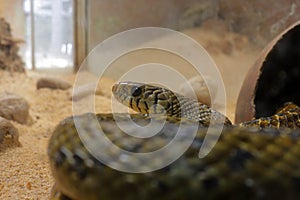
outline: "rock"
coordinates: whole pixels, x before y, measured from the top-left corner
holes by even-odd
[[[10,136],[13,141],[13,142],[18,143],[19,143],[19,134],[18,129],[14,127],[12,123],[5,119],[1,117],[0,118],[0,143],[2,143],[5,137]]]
[[[217,86],[216,82],[210,77],[206,77],[202,78],[201,76],[196,76],[190,79],[185,83],[180,86],[180,93],[187,97],[194,98],[194,95],[196,95],[198,101],[205,104],[209,106],[211,105],[211,100],[214,100],[215,96],[216,96],[218,87]],[[209,93],[209,91],[204,79],[206,80],[211,90],[211,93]],[[192,87],[193,91],[192,91],[190,87]]]
[[[75,101],[78,101],[90,95],[97,95],[104,96],[108,98],[111,98],[112,96],[112,87],[115,83],[115,81],[111,79],[102,77],[98,83],[97,84],[92,82],[90,83],[89,83],[75,87],[74,88],[73,90],[71,99]]]
[[[81,99],[90,95],[96,94],[95,93],[95,89],[96,85],[93,83],[89,83],[91,84],[86,84],[75,88],[73,91],[72,96],[72,100],[77,101]]]
[[[0,116],[8,120],[13,120],[22,124],[26,123],[29,117],[29,105],[25,99],[15,94],[7,92],[3,92],[5,93],[0,93]]]
[[[71,84],[67,82],[56,78],[48,77],[42,77],[44,78],[40,78],[37,82],[37,89],[44,88],[57,89],[66,90],[73,86]]]
[[[24,73],[25,71],[25,65],[21,57],[18,55],[19,51],[18,43],[23,42],[25,41],[23,41],[17,40],[12,37],[11,28],[4,18],[0,18],[0,69],[12,72],[20,72]]]

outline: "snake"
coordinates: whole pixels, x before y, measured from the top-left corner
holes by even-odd
[[[119,199],[128,200],[141,199],[146,200],[159,199],[178,200],[201,199],[300,199],[300,107],[290,102],[285,104],[272,116],[260,118],[234,125],[230,121],[226,116],[206,105],[165,88],[144,83],[128,82],[119,82],[112,87],[112,92],[117,100],[137,112],[132,114],[124,113],[86,113],[66,118],[57,125],[49,141],[48,154],[52,174],[55,180],[50,199],[55,200],[112,200]],[[191,143],[179,157],[165,166],[152,171],[138,173],[122,171],[109,165],[118,166],[120,163],[129,167],[139,167],[146,171],[164,163],[169,155],[163,155],[148,162],[135,158],[124,158],[120,149],[137,153],[144,153],[159,150],[171,142],[174,138],[180,127],[184,127],[183,134],[177,141],[178,148],[193,132],[192,127],[197,124],[194,137]],[[137,134],[144,131],[140,127],[153,123],[155,127],[163,123],[162,127],[155,136],[147,138],[134,137],[118,126],[119,121],[132,133]],[[208,128],[217,142],[206,156],[199,158],[199,150],[204,143]],[[117,150],[104,151],[103,144],[95,135],[98,125],[111,143],[118,146]],[[97,157],[89,147],[93,148],[104,155],[107,163]],[[221,129],[220,137],[214,137]]]

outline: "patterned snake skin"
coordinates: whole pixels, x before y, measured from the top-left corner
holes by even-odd
[[[56,181],[50,199],[98,200],[119,199],[128,200],[177,199],[181,200],[196,199],[300,199],[300,130],[299,107],[291,103],[284,105],[274,116],[257,119],[234,126],[230,122],[226,117],[204,105],[175,93],[169,90],[145,84],[127,82],[118,84],[113,87],[113,92],[118,101],[143,114],[132,114],[131,119],[138,124],[146,125],[151,121],[154,125],[164,123],[163,128],[153,137],[145,139],[130,136],[123,132],[115,122],[120,122],[133,133],[141,131],[130,123],[125,114],[85,114],[65,119],[57,126],[49,142],[48,153],[53,175]],[[199,125],[195,137],[188,149],[178,159],[162,169],[146,173],[130,173],[118,171],[105,165],[91,154],[82,141],[86,141],[98,152],[104,151],[93,134],[99,122],[102,130],[112,143],[127,151],[140,153],[154,151],[163,147],[173,139],[180,125],[187,137],[190,133],[190,127],[195,124],[195,119]],[[212,133],[217,133],[219,124],[226,124],[216,144],[207,156],[200,159],[198,155],[206,134],[209,123],[213,124]],[[145,164],[142,160],[122,158],[122,152],[113,150],[104,153],[109,154],[110,163],[122,163],[128,166],[138,166],[147,169],[164,160],[155,158],[152,162]],[[168,116],[160,116],[163,112]],[[79,135],[78,131],[85,133]],[[74,127],[76,121],[78,126]]]

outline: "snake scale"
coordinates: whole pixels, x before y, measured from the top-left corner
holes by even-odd
[[[275,115],[254,120],[237,125],[231,125],[230,121],[220,113],[194,100],[186,98],[167,89],[145,84],[129,82],[123,82],[113,86],[113,93],[118,101],[141,113],[131,115],[131,119],[138,124],[148,124],[151,117],[155,125],[165,120],[164,125],[158,134],[149,139],[143,139],[130,136],[124,133],[115,122],[117,120],[123,122],[133,133],[138,131],[123,114],[95,114],[89,113],[65,119],[56,127],[49,142],[48,152],[52,173],[56,181],[50,199],[69,200],[94,200],[121,199],[125,200],[140,199],[146,200],[159,199],[177,199],[181,200],[196,199],[300,199],[300,132],[298,128],[300,124],[300,108],[292,103],[285,104]],[[146,173],[131,173],[118,171],[107,166],[94,157],[81,141],[87,137],[94,131],[91,118],[96,118],[104,132],[111,142],[126,150],[136,152],[145,152],[154,151],[170,143],[180,124],[187,128],[185,134],[189,135],[189,128],[191,124],[199,123],[195,138],[190,146],[178,159],[162,169]],[[203,142],[210,120],[216,126],[221,123],[225,124],[221,134],[216,144],[206,157],[200,159],[198,156],[199,150]],[[109,153],[112,158],[111,162],[127,162],[121,159],[120,152],[114,151]],[[137,160],[131,160],[126,164],[136,163],[142,167],[149,167],[163,161],[157,159],[146,166]],[[80,122],[80,129],[85,133],[79,137],[74,121]],[[147,114],[164,112],[166,116],[155,117]],[[93,145],[97,146],[97,141],[94,141]],[[179,102],[182,106],[178,106]]]

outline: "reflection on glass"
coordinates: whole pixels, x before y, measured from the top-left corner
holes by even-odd
[[[35,54],[36,68],[69,67],[73,66],[73,17],[72,0],[34,0],[34,25]],[[24,9],[26,16],[26,36],[27,46],[24,59],[28,68],[31,66],[31,41],[31,33],[32,33],[30,21],[30,0],[24,0]]]

